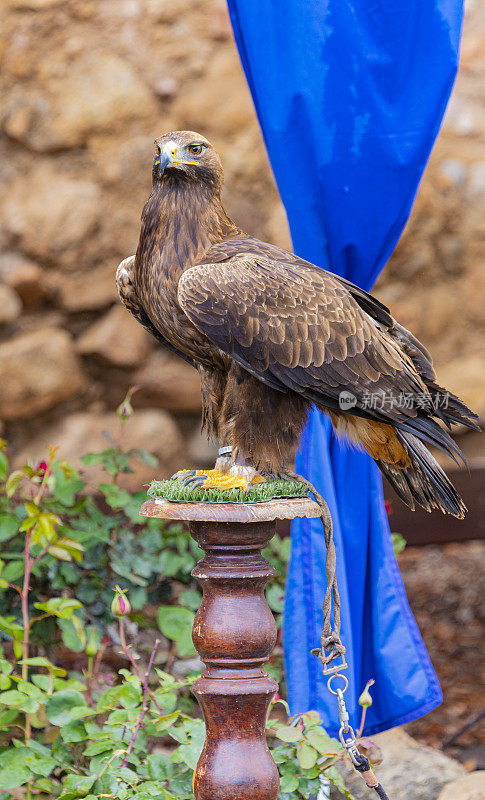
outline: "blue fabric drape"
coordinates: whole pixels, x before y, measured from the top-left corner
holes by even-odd
[[[462,0],[277,0],[228,0],[234,33],[280,193],[288,216],[295,252],[369,289],[390,255],[407,220],[420,179],[439,128],[456,72],[462,17]],[[357,699],[367,679],[376,679],[366,732],[373,733],[416,718],[441,703],[441,691],[407,601],[393,553],[378,470],[369,457],[337,442],[326,419],[314,410],[303,438],[296,469],[309,478],[327,499],[334,518],[339,581],[343,610],[342,638],[348,649],[350,687],[346,699],[354,728],[360,716]],[[335,705],[326,690],[318,660],[308,650],[318,645],[322,622],[321,605],[325,588],[323,535],[320,522],[304,520],[293,523],[284,620],[285,662],[291,711],[318,709],[329,731],[336,733]]]

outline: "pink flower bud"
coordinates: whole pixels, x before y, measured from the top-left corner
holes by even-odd
[[[117,586],[115,590],[115,596],[112,602],[111,609],[114,616],[119,617],[123,617],[131,612],[131,605],[123,590],[122,590]]]

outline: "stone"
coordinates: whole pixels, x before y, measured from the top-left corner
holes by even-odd
[[[485,770],[478,770],[462,777],[457,780],[450,783],[443,788],[436,800],[485,800]]]
[[[470,170],[470,176],[467,193],[469,198],[472,202],[480,202],[482,205],[485,204],[485,160],[473,165]]]
[[[134,382],[141,387],[136,397],[138,404],[158,406],[171,411],[187,413],[200,413],[201,407],[200,381],[198,371],[178,357],[173,356],[160,348],[152,353],[142,368],[135,374]]]
[[[98,464],[86,467],[81,463],[81,456],[91,452],[98,452],[111,446],[120,440],[120,420],[114,412],[108,413],[80,412],[68,416],[44,430],[29,442],[28,446],[16,456],[16,466],[28,462],[33,464],[45,457],[45,445],[59,446],[59,457],[73,464],[82,471],[84,478],[89,480],[91,486],[99,482],[108,480],[107,474]],[[183,440],[176,423],[168,413],[157,409],[144,409],[138,411],[124,424],[121,443],[124,449],[143,448],[159,458],[158,466],[154,467],[134,459],[132,463],[133,473],[127,473],[120,476],[119,485],[131,491],[143,489],[154,477],[162,479],[168,477],[177,470],[182,462]]]
[[[164,99],[169,99],[175,96],[179,88],[179,83],[175,78],[165,75],[161,75],[154,79],[152,83],[153,91],[160,97]]]
[[[57,60],[62,56],[53,56],[52,64],[46,64],[47,68],[56,69],[54,74],[40,84],[38,88],[18,86],[12,91],[6,102],[2,118],[4,129],[9,136],[21,141],[31,149],[42,152],[84,145],[91,134],[112,130],[134,119],[145,119],[156,112],[155,101],[148,87],[132,68],[126,60],[108,52],[98,53],[89,51],[79,53],[69,64],[61,63],[57,69]],[[113,157],[118,157],[114,148]]]
[[[42,268],[36,263],[19,253],[13,252],[0,253],[0,278],[5,284],[14,289],[21,299],[24,308],[30,309],[37,308],[48,292],[46,279]]]
[[[0,326],[11,322],[20,316],[22,308],[22,303],[18,294],[9,286],[4,284],[0,284]]]
[[[466,179],[466,166],[463,161],[455,158],[448,158],[441,161],[439,168],[441,177],[445,180],[447,186],[464,186]]]
[[[130,367],[139,366],[144,360],[150,349],[150,336],[137,321],[121,305],[116,305],[104,316],[90,327],[77,341],[76,348],[79,353],[86,356],[93,356],[101,360],[120,367]]]
[[[97,227],[102,211],[100,190],[96,184],[87,180],[77,180],[60,173],[46,163],[31,166],[27,174],[21,174],[7,187],[3,204],[3,218],[6,229],[29,255],[47,260],[65,260]]]
[[[61,4],[65,0],[7,0],[9,6],[16,9],[24,9],[36,11],[41,10],[55,6]]]
[[[66,331],[50,327],[37,330],[0,344],[0,373],[2,377],[2,391],[0,395],[0,419],[13,420],[32,417],[49,408],[82,392],[85,386],[85,378],[70,336]]]
[[[189,130],[207,131],[210,137],[213,132],[222,139],[236,135],[246,128],[254,119],[254,111],[249,92],[241,71],[234,59],[233,52],[224,48],[215,50],[206,68],[202,83],[195,81],[182,87],[174,100],[170,113],[180,120],[182,126]],[[235,81],[235,73],[239,75]],[[223,96],[224,102],[220,103]]]
[[[462,307],[475,323],[481,326],[482,330],[485,326],[485,278],[484,259],[483,249],[476,248],[476,252],[471,252],[472,262],[469,267],[467,275],[462,285]]]
[[[116,264],[112,262],[93,268],[88,272],[66,274],[62,272],[51,273],[50,282],[56,293],[56,304],[68,312],[75,312],[102,309],[110,305],[118,298],[115,281]]]
[[[435,749],[419,744],[401,728],[396,728],[371,737],[373,742],[382,750],[382,763],[375,767],[376,776],[389,796],[393,800],[435,800],[443,786],[466,774],[462,765]],[[367,800],[370,793],[363,780],[350,765],[346,764],[338,767],[345,777],[345,781],[357,800]],[[462,800],[461,796],[457,795],[452,800]],[[335,794],[331,797],[343,797]]]

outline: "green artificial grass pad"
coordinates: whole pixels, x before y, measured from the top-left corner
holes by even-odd
[[[270,480],[254,486],[247,492],[239,488],[226,490],[218,489],[202,489],[198,487],[192,490],[191,485],[185,486],[181,480],[163,480],[161,481],[153,481],[147,491],[149,497],[162,499],[174,502],[236,503],[249,503],[269,501],[273,499],[284,498],[305,497],[308,493],[307,487],[298,481],[290,480]]]

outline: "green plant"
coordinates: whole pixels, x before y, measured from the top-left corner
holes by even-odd
[[[159,642],[155,641],[145,672],[140,670],[126,641],[124,624],[131,607],[125,593],[117,586],[111,609],[117,618],[122,648],[133,669],[119,669],[120,682],[103,690],[98,677],[99,662],[94,671],[89,658],[95,654],[88,651],[88,666],[82,680],[66,675],[66,671],[43,657],[30,657],[28,639],[22,639],[24,657],[14,665],[1,658],[0,730],[9,735],[14,728],[22,731],[22,738],[9,738],[9,747],[0,747],[0,797],[11,797],[8,790],[15,790],[16,798],[20,788],[25,786],[25,798],[42,794],[62,800],[105,797],[127,800],[146,800],[154,794],[169,800],[190,800],[192,796],[192,775],[204,742],[205,728],[202,720],[187,714],[180,708],[179,691],[191,685],[196,675],[179,682],[171,674],[152,667]],[[316,714],[311,712],[285,724],[268,722],[268,733],[286,744],[273,746],[272,750],[281,775],[281,799],[292,797],[307,798],[318,788],[318,778],[322,771],[351,798],[333,764],[345,755],[340,744],[326,735]],[[162,735],[171,743],[165,752],[157,752],[152,748]],[[62,602],[50,602],[46,615],[62,609]],[[24,621],[28,631],[33,621],[27,615]],[[28,599],[29,583],[24,588]],[[320,763],[319,755],[325,756],[324,763]],[[32,725],[37,735],[32,737]]]
[[[129,591],[134,610],[138,611],[148,604],[170,603],[173,598],[173,583],[186,584],[188,591],[196,591],[189,573],[202,553],[186,529],[179,525],[166,525],[163,521],[139,517],[139,509],[146,496],[144,490],[131,494],[118,486],[119,476],[130,471],[133,458],[154,463],[150,455],[138,449],[126,452],[113,443],[108,449],[82,457],[88,472],[92,465],[101,465],[109,477],[88,492],[89,484],[73,467],[58,459],[54,450],[47,460],[36,467],[26,465],[8,475],[8,462],[2,451],[0,466],[0,542],[3,551],[0,566],[0,629],[20,643],[19,632],[14,631],[26,609],[21,609],[22,586],[32,574],[36,580],[30,599],[31,606],[47,601],[53,590],[80,601],[76,614],[56,616],[65,646],[82,652],[86,639],[85,625],[95,625],[100,633],[109,619],[109,610],[114,584]],[[35,643],[44,644],[56,636],[55,627],[50,620],[32,631]],[[25,547],[27,543],[29,556],[25,560]]]
[[[104,797],[126,800],[146,800],[156,794],[166,800],[191,800],[192,773],[203,746],[205,727],[188,692],[197,675],[192,673],[180,680],[169,673],[174,659],[195,654],[189,632],[202,595],[189,573],[201,553],[185,529],[140,517],[137,511],[146,493],[129,494],[119,487],[119,475],[131,471],[132,458],[152,459],[141,450],[126,451],[112,441],[106,450],[83,458],[86,467],[101,464],[109,477],[90,494],[87,483],[73,467],[57,458],[57,451],[50,447],[47,459],[34,468],[28,464],[10,474],[6,454],[0,447],[0,541],[4,548],[0,565],[0,631],[5,644],[0,646],[0,800],[39,797],[67,800]],[[281,799],[308,798],[317,788],[321,771],[342,788],[342,780],[332,767],[345,755],[339,743],[326,736],[316,715],[312,712],[284,723],[269,719],[268,730],[270,745],[281,775]],[[154,664],[161,645],[156,638],[144,668],[140,665],[130,641],[127,619],[143,628],[151,625],[143,610],[147,601],[158,604],[157,625],[172,645],[162,670]],[[267,590],[267,597],[280,625],[289,540],[275,537],[264,553],[277,571]],[[118,409],[122,426],[131,415],[130,395]],[[117,645],[106,634],[106,625],[113,626],[113,614],[117,621]],[[276,675],[280,672],[281,648],[269,669]],[[114,670],[106,665],[122,661]]]

